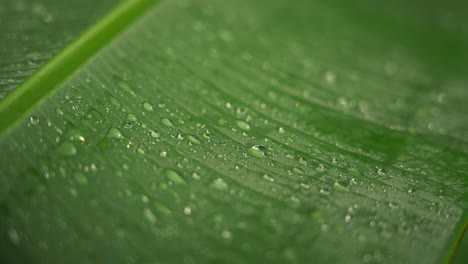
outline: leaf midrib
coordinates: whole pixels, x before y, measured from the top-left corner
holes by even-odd
[[[61,51],[17,88],[8,95],[4,100],[0,101],[0,136],[3,136],[38,105],[42,102],[66,80],[101,49],[132,23],[141,16],[159,0],[126,0],[118,5],[95,24],[88,29],[75,40]]]

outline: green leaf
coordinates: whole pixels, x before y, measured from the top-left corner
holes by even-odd
[[[214,262],[337,263],[441,263],[451,259],[468,223],[468,127],[466,102],[468,91],[466,50],[468,36],[462,4],[423,4],[401,2],[383,3],[378,6],[370,2],[259,0],[215,1],[143,1],[123,1],[0,102],[0,235],[0,261],[5,262],[49,262],[201,263]],[[461,263],[466,262],[466,254],[453,258]]]

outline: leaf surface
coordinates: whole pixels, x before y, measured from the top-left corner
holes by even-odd
[[[7,119],[8,108],[0,113],[2,124],[0,172],[1,258],[15,262],[82,262],[175,263],[239,262],[304,263],[439,263],[449,259],[467,224],[468,190],[467,109],[464,100],[468,94],[464,45],[468,40],[456,3],[447,4],[448,12],[427,3],[424,12],[417,12],[421,5],[398,2],[376,6],[365,0],[351,4],[330,1],[224,1],[207,0],[203,1],[164,1],[152,6],[134,23],[95,53],[90,52],[88,63],[71,65],[64,80],[54,80],[58,86],[46,88],[55,91],[37,97],[38,104],[14,108],[18,118]],[[447,23],[437,19],[442,10],[452,15]],[[32,92],[41,83],[28,86]]]

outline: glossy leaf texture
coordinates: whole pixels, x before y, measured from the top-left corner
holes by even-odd
[[[376,6],[370,2],[258,0],[215,1],[175,1],[159,2],[72,74],[49,96],[1,138],[0,206],[1,258],[10,262],[137,263],[440,263],[448,260],[467,223],[468,195],[468,123],[465,103],[468,93],[466,46],[468,34],[460,6],[451,2],[439,9],[437,5],[396,2]]]
[[[47,61],[61,50],[71,41],[77,37],[88,27],[94,23],[114,6],[120,0],[104,0],[94,1],[90,0],[70,1],[43,0],[39,1],[25,0],[16,0],[14,1],[1,1],[0,6],[0,25],[1,29],[0,36],[0,101],[4,98]]]

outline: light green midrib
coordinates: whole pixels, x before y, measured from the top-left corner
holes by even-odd
[[[66,80],[94,55],[102,48],[153,5],[159,0],[126,0],[119,4],[96,23],[88,29],[47,63],[38,70],[16,89],[9,94],[4,100],[0,101],[0,137],[4,136],[10,130],[41,103]]]

